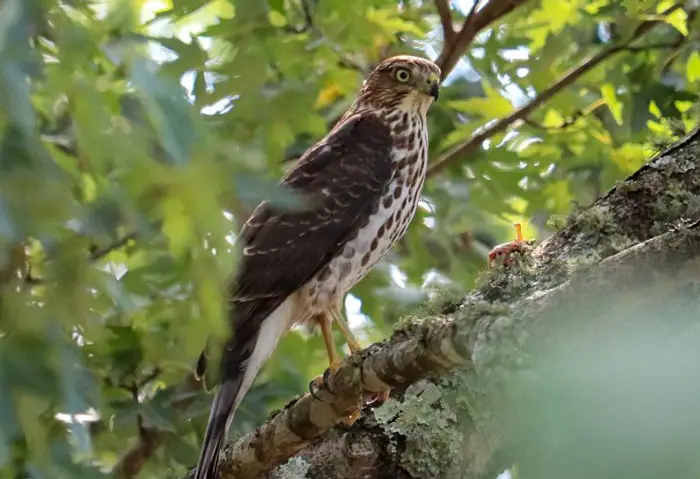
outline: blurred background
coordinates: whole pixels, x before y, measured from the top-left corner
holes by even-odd
[[[526,238],[540,240],[555,232],[577,206],[586,206],[639,167],[653,154],[693,129],[700,118],[700,2],[632,0],[488,0],[474,1],[376,0],[2,0],[0,12],[0,477],[103,477],[146,424],[165,431],[163,448],[145,465],[141,478],[175,476],[194,464],[212,396],[198,393],[183,409],[172,408],[178,385],[192,368],[210,332],[223,336],[227,328],[222,287],[237,263],[236,232],[259,199],[268,197],[286,168],[329,129],[351,103],[366,74],[383,58],[405,52],[441,61],[446,76],[440,98],[429,114],[431,169],[418,214],[404,240],[346,299],[349,321],[365,345],[389,336],[396,321],[415,309],[437,291],[467,292],[486,265],[487,251],[496,244],[514,239],[513,222],[521,222]],[[273,411],[307,390],[308,381],[328,366],[321,336],[296,329],[283,340],[236,415],[232,436],[251,431]],[[473,36],[460,45],[459,32],[467,17],[474,19],[488,9],[496,11],[487,22],[469,24]]]

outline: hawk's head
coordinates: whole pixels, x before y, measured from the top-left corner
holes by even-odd
[[[419,57],[403,55],[386,59],[375,68],[365,81],[356,103],[356,109],[366,107],[384,109],[400,109],[408,112],[425,114],[434,100],[438,98],[440,83],[440,69],[435,63]]]

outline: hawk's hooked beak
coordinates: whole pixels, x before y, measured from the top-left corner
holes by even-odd
[[[426,78],[425,93],[437,100],[439,95],[440,85],[440,79],[438,75],[434,73],[432,73]]]

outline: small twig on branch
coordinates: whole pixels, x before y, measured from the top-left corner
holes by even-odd
[[[687,36],[680,35],[673,50],[669,54],[663,65],[661,72],[662,74],[666,74],[672,67],[674,63],[679,57],[683,43],[692,43],[693,41],[690,37],[690,30]],[[695,24],[695,20],[700,9],[696,8],[687,12],[688,16],[686,22],[689,29]],[[695,41],[697,41],[696,37]]]
[[[461,30],[465,30],[470,24],[472,21],[478,7],[481,0],[474,0],[472,6],[467,14]]]
[[[600,99],[584,109],[580,109],[576,111],[567,118],[563,120],[560,125],[546,126],[528,118],[524,118],[523,121],[527,125],[537,129],[553,131],[554,130],[563,130],[572,127],[579,119],[588,115],[606,104],[604,100]]]
[[[453,25],[451,12],[449,4],[449,0],[434,0],[435,5],[439,16],[442,28],[444,41],[447,44],[452,42],[456,33]],[[475,1],[475,5],[479,2]]]
[[[90,249],[89,261],[94,262],[99,260],[106,256],[113,251],[126,246],[128,242],[136,238],[138,233],[132,232],[116,240],[112,243],[101,248],[93,245]],[[45,284],[44,278],[32,276],[31,265],[28,265],[27,273],[23,278],[24,283],[29,286],[37,286]]]
[[[145,463],[153,454],[162,443],[164,439],[164,433],[156,428],[140,424],[139,429],[139,436],[136,441],[120,458],[115,465],[112,471],[113,476],[118,479],[131,479],[137,476]],[[195,393],[202,389],[202,382],[197,380],[191,372],[178,387],[177,400],[173,402],[172,408],[177,411],[184,411],[190,405]]]
[[[314,28],[314,24],[313,19],[311,12],[310,6],[306,0],[300,0],[301,8],[301,13],[304,19],[304,23],[301,25],[287,25],[283,27],[283,30],[289,33],[298,34],[307,32]]]
[[[635,46],[629,46],[625,47],[625,51],[635,53],[647,51],[666,49],[676,48],[684,43],[685,37],[681,37],[679,41],[674,42],[670,43],[659,43],[643,45]]]
[[[510,126],[516,122],[524,119],[544,103],[572,84],[582,76],[604,61],[621,52],[629,50],[631,44],[649,32],[660,21],[656,20],[648,20],[639,25],[632,36],[621,44],[612,46],[587,59],[578,66],[564,75],[559,81],[542,92],[525,105],[508,116],[496,121],[464,143],[456,145],[438,157],[432,164],[428,171],[428,175],[433,175],[439,172],[456,161],[472,154],[479,148],[484,141],[499,133],[504,132]],[[660,15],[666,15],[679,8],[681,5],[673,5]]]
[[[461,29],[454,37],[452,41],[446,41],[443,50],[436,61],[442,72],[442,79],[444,79],[455,67],[459,59],[470,45],[478,33],[487,26],[496,21],[501,19],[517,7],[526,3],[528,0],[493,0],[485,4],[478,12],[476,10],[480,0],[476,0],[465,20]]]
[[[137,237],[137,232],[132,232],[116,240],[112,243],[104,247],[100,248],[95,248],[91,250],[90,257],[90,261],[96,261],[103,258],[113,251],[121,248],[127,245],[129,242]]]

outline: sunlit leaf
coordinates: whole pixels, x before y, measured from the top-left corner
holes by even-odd
[[[487,98],[473,98],[466,100],[456,100],[449,103],[450,107],[463,112],[481,116],[487,118],[499,118],[508,115],[513,109],[512,104],[496,89],[488,85],[484,85],[484,91]]]
[[[689,82],[694,82],[700,80],[700,53],[696,51],[693,51],[688,58],[688,61],[686,65],[686,77]]]
[[[656,103],[652,100],[649,105],[649,112],[656,118],[661,118],[661,112]]]
[[[664,16],[663,19],[665,22],[671,25],[682,34],[687,37],[688,33],[688,24],[687,26],[688,14],[682,9],[677,9],[672,12]]]
[[[173,255],[177,256],[181,255],[188,250],[194,239],[192,223],[181,200],[175,196],[170,196],[160,204],[163,214],[163,231],[169,241],[170,250]]]
[[[615,88],[612,84],[607,83],[601,86],[601,94],[609,109],[614,118],[618,125],[622,124],[622,103],[618,100]]]
[[[647,154],[644,147],[640,144],[626,143],[612,152],[612,159],[625,173],[630,173],[638,169],[646,162]]]

